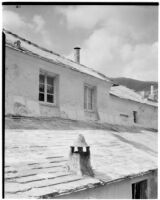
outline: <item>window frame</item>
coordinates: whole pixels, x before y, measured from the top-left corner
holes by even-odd
[[[96,90],[95,86],[87,85],[89,84],[84,84],[84,110],[88,112],[95,112],[95,104]],[[92,100],[91,105],[91,110],[88,105],[89,105],[88,98],[89,100],[89,92],[88,94],[89,89],[91,92],[91,102]],[[87,88],[87,89],[86,92],[87,90],[87,94],[85,97],[85,88]],[[85,101],[86,99],[86,103]]]
[[[56,101],[56,76],[54,74],[50,74],[49,72],[40,71],[39,76],[39,95],[42,94],[44,94],[44,101],[41,101],[39,98],[39,102],[43,104],[50,105],[51,105],[55,106],[57,102]],[[53,78],[53,93],[48,93],[47,91],[47,87],[49,84],[47,82],[47,77],[49,77]],[[42,84],[40,81],[40,75],[43,75],[44,77],[44,92],[41,92],[40,89],[40,84]],[[51,102],[47,101],[47,95],[52,95],[53,97],[53,102]]]

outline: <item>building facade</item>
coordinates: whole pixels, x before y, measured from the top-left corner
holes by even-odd
[[[121,124],[126,125],[124,124],[131,125],[138,125],[140,126],[153,128],[157,129],[158,127],[158,110],[157,103],[148,101],[149,100],[144,100],[135,92],[130,89],[123,86],[113,86],[115,87],[111,87],[110,94],[110,96],[109,107],[112,108],[113,118],[114,123]]]
[[[146,104],[123,100],[124,99],[116,98],[110,94],[111,87],[114,83],[102,74],[91,69],[76,62],[74,62],[59,55],[47,50],[8,31],[4,31],[6,37],[5,54],[5,115],[27,116],[34,117],[59,117],[77,120],[95,120],[99,122],[104,122],[130,125],[139,124],[144,126],[146,125],[153,128],[157,127],[156,116],[157,118],[157,107]],[[138,116],[138,120],[135,119],[137,114]],[[79,56],[75,57],[79,59]]]

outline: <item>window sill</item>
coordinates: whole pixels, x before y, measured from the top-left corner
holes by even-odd
[[[86,110],[85,108],[84,112],[89,113],[95,113],[95,111],[93,110]]]
[[[58,107],[56,104],[52,103],[43,102],[39,102],[39,104],[43,106],[54,107]]]

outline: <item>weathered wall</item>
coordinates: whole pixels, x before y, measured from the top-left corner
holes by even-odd
[[[6,85],[5,97],[6,109],[6,115],[9,114],[31,116],[56,116],[79,120],[98,120],[101,122],[105,122],[129,125],[133,125],[133,110],[138,111],[138,123],[144,125],[151,127],[157,127],[157,109],[151,106],[144,105],[131,101],[125,100],[109,95],[109,90],[111,86],[111,83],[103,81],[94,77],[71,70],[56,64],[50,63],[36,57],[30,56],[21,52],[12,49],[6,46],[6,79],[5,77]],[[46,104],[38,101],[39,89],[39,76],[40,70],[44,70],[56,76],[57,94],[57,105]],[[95,86],[96,90],[96,107],[95,112],[88,112],[84,111],[84,84]],[[129,117],[120,116],[120,114],[127,114]]]
[[[96,106],[99,110],[103,110],[106,106],[107,109],[107,104],[109,97],[109,89],[111,84],[90,76],[57,65],[22,53],[11,49],[7,47],[6,50],[6,92],[5,90],[6,98],[6,114],[12,114],[32,116],[60,116],[66,118],[77,119],[81,120],[90,119],[98,119],[98,112],[92,113],[84,112],[84,84],[89,84],[95,86],[97,91],[97,106]],[[43,69],[58,76],[58,90],[57,94],[58,98],[58,105],[54,106],[38,102],[39,88],[39,75],[40,69]]]
[[[114,182],[109,184],[105,184],[104,186],[100,186],[96,188],[85,190],[86,191],[77,192],[63,196],[60,196],[56,198],[75,199],[91,199],[89,198],[98,199],[132,199],[132,184],[143,180],[148,180],[147,182],[148,187],[147,192],[148,195],[147,195],[149,199],[156,199],[157,197],[157,173],[158,172],[154,171],[146,175],[141,176],[130,179],[126,179],[118,182]]]
[[[120,124],[135,125],[133,115],[133,111],[137,111],[137,121],[136,125],[141,125],[147,127],[158,128],[158,108],[156,107],[144,104],[125,99],[122,99],[118,97],[111,95],[110,94],[109,106],[110,112],[112,115],[112,119],[114,123]]]

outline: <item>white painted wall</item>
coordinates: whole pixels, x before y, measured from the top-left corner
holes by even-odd
[[[105,122],[129,125],[133,125],[133,110],[138,111],[138,123],[150,127],[157,127],[157,109],[151,106],[144,105],[131,101],[125,100],[109,95],[109,90],[112,84],[99,79],[55,64],[43,60],[23,53],[10,48],[6,46],[6,65],[5,67],[6,73],[5,82],[6,80],[5,95],[5,104],[6,102],[5,114],[32,116],[55,116],[79,120],[100,120],[100,122]],[[42,69],[48,72],[56,75],[57,89],[57,105],[55,106],[38,102],[39,90],[39,74]],[[84,112],[84,84],[88,84],[96,87],[96,108],[97,112]],[[129,115],[128,118],[120,116],[120,113]]]
[[[108,184],[107,183],[103,186],[101,186],[91,189],[89,189],[62,196],[58,196],[57,198],[59,199],[63,198],[68,199],[110,199],[132,199],[132,184],[143,180],[147,180],[148,189],[147,190],[148,198],[151,199],[156,199],[157,197],[157,171],[153,171],[148,174],[131,178],[125,179],[121,181],[117,182],[116,181],[112,183]]]
[[[109,89],[112,84],[91,76],[74,71],[70,69],[65,68],[52,63],[47,62],[41,59],[27,55],[12,49],[6,47],[6,92],[5,90],[6,98],[6,114],[17,114],[31,116],[59,116],[72,119],[77,119],[81,120],[90,119],[97,119],[97,113],[88,113],[84,112],[84,84],[88,84],[97,87],[97,108],[102,111],[107,104],[109,97]],[[43,69],[58,76],[58,102],[57,106],[50,105],[46,105],[38,101],[39,89],[39,75],[40,69]]]
[[[144,104],[129,100],[120,98],[112,95],[110,95],[109,105],[110,109],[110,113],[114,114],[113,115],[113,119],[114,123],[121,124],[133,125],[137,125],[141,125],[145,127],[158,128],[158,108],[150,105]],[[135,124],[134,121],[133,115],[133,111],[137,111],[137,123]],[[119,114],[123,114],[128,115],[128,117],[122,116]],[[117,116],[117,118],[115,117],[114,119],[114,116]]]

